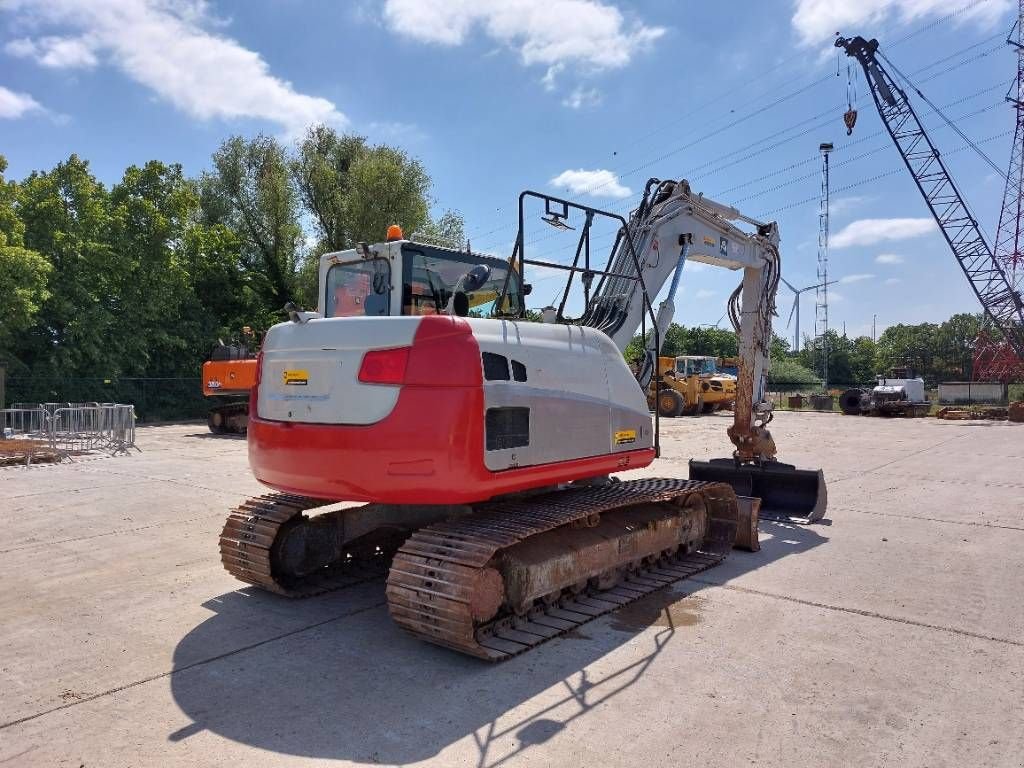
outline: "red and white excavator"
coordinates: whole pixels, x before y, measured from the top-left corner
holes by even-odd
[[[531,191],[519,196],[519,234],[512,258],[502,259],[410,241],[393,227],[386,242],[322,256],[317,311],[289,309],[290,319],[265,335],[250,403],[248,439],[250,465],[257,479],[277,492],[249,500],[231,513],[219,541],[224,566],[239,579],[286,596],[307,596],[349,584],[375,565],[387,567],[389,611],[397,623],[424,639],[493,661],[514,655],[662,586],[713,566],[750,533],[736,532],[752,515],[736,494],[762,498],[762,513],[809,522],[825,513],[824,481],[820,471],[800,471],[776,461],[764,390],[779,260],[777,228],[692,193],[687,181],[651,181],[630,219]],[[742,342],[735,419],[728,433],[737,450],[727,460],[690,463],[690,479],[614,480],[613,473],[646,467],[658,456],[658,416],[649,412],[645,391],[655,371],[660,339],[672,318],[675,294],[686,259],[742,271],[744,279],[729,303]],[[524,230],[528,209],[544,205],[544,220],[578,241],[571,266],[528,258]],[[561,306],[542,323],[526,321],[524,276],[532,265],[563,270],[568,278]],[[610,220],[618,233],[606,265],[591,266],[591,228],[595,219]],[[626,365],[622,351],[639,330],[650,338],[639,377]],[[577,284],[583,288],[579,318],[564,317],[566,299]],[[651,299],[672,280],[656,316]]]

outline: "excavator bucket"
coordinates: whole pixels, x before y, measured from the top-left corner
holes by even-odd
[[[738,495],[761,498],[759,517],[801,524],[810,524],[823,518],[826,512],[827,496],[825,479],[822,470],[800,470],[793,466],[779,462],[758,466],[754,465],[738,464],[732,459],[713,459],[709,461],[689,460],[689,478],[693,480],[724,482],[730,484]]]

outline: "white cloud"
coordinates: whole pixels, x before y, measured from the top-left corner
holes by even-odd
[[[564,70],[565,64],[563,63],[556,63],[549,66],[541,81],[544,90],[550,92],[556,90],[556,79],[560,73]]]
[[[36,40],[25,38],[9,41],[4,48],[5,52],[16,57],[34,59],[43,66],[54,68],[91,68],[98,63],[93,48],[95,44],[84,38],[46,36]]]
[[[897,254],[887,253],[876,255],[874,261],[879,264],[890,265],[900,264],[904,262],[903,256]]]
[[[863,219],[852,222],[830,238],[830,245],[834,248],[842,248],[857,245],[865,246],[884,241],[909,239],[930,233],[936,226],[932,218],[893,218],[889,219]]]
[[[552,65],[571,62],[595,69],[619,68],[628,64],[634,54],[664,34],[665,29],[628,21],[617,7],[594,0],[385,0],[384,21],[395,32],[419,41],[449,46],[461,45],[474,28],[480,27],[486,35],[506,47],[517,51],[524,65]]]
[[[0,85],[0,119],[16,119],[33,112],[40,112],[44,111],[43,107],[29,94],[21,92],[15,92]]]
[[[902,25],[927,18],[944,17],[957,5],[947,0],[822,0],[797,0],[791,22],[802,44],[808,46],[826,45],[837,32],[848,35],[878,27],[893,17]],[[963,6],[962,11],[950,21],[956,23],[973,20],[988,28],[1001,21],[1011,5],[1011,0],[990,0]]]
[[[706,289],[698,289],[695,295],[695,299],[701,300],[709,298],[716,296],[716,292],[712,290]]]
[[[862,196],[849,195],[847,196],[832,198],[829,205],[831,215],[839,215],[857,207],[870,199],[868,197]]]
[[[899,278],[888,278],[883,282],[887,285],[895,285],[900,283],[903,281]]]
[[[263,57],[232,39],[208,30],[224,23],[212,18],[205,0],[46,0],[4,0],[3,7],[16,13],[19,23],[30,28],[56,27],[63,35],[18,40],[8,45],[8,52],[33,58],[46,67],[89,67],[106,60],[183,112],[199,119],[256,118],[279,124],[289,135],[297,135],[314,122],[342,126],[348,121],[329,100],[297,92],[292,84],[272,75]]]
[[[413,143],[425,140],[428,136],[417,124],[398,121],[372,121],[366,124],[365,129],[371,138],[378,136],[385,137],[387,141]]]
[[[550,180],[551,184],[558,187],[564,187],[576,194],[588,194],[595,197],[601,197],[624,198],[632,195],[632,191],[627,187],[621,184],[618,177],[614,172],[604,169],[590,170],[579,169],[565,171]]]
[[[857,273],[844,276],[839,279],[839,284],[849,284],[872,279],[876,276],[870,273]]]
[[[579,109],[583,107],[590,107],[599,105],[602,100],[602,94],[595,88],[585,89],[581,86],[577,86],[562,102],[563,105],[572,109]]]

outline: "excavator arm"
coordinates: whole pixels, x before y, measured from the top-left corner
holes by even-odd
[[[596,328],[606,334],[623,351],[638,332],[648,331],[647,318],[654,321],[637,380],[644,390],[655,374],[659,347],[675,313],[675,297],[686,261],[691,260],[742,272],[742,281],[729,299],[729,314],[739,338],[740,361],[733,423],[726,431],[735,448],[731,457],[706,461],[690,461],[690,479],[728,482],[739,495],[761,498],[761,516],[806,524],[823,518],[826,507],[826,486],[821,470],[805,471],[777,461],[775,444],[767,428],[772,418],[772,406],[766,395],[771,325],[780,273],[779,234],[776,224],[757,221],[730,207],[693,193],[687,181],[650,179],[640,204],[627,221],[618,216],[536,193],[523,193],[520,206],[520,232],[513,257],[517,262],[570,270],[566,296],[575,274],[582,273],[585,290],[585,311],[576,323]],[[586,213],[574,263],[570,267],[525,258],[522,200],[529,195],[546,201],[547,222],[561,229],[572,208]],[[589,225],[598,214],[622,222],[605,269],[599,272],[590,267]],[[655,315],[651,301],[668,285],[667,292]],[[563,300],[555,321],[573,322],[562,316]],[[600,278],[591,293],[591,281],[599,274]]]
[[[687,181],[652,181],[639,207],[630,218],[628,235],[641,266],[641,282],[623,277],[605,279],[598,289],[584,323],[607,326],[606,332],[623,351],[639,328],[644,311],[643,289],[653,297],[669,282],[669,289],[656,314],[658,333],[649,335],[639,379],[645,389],[654,375],[659,351],[656,340],[663,339],[675,315],[675,296],[686,260],[743,272],[742,281],[729,299],[729,314],[739,338],[740,357],[733,425],[728,431],[740,462],[767,462],[775,459],[775,446],[765,426],[771,419],[771,405],[765,397],[772,319],[780,270],[778,225],[757,221],[730,207],[692,193]],[[617,243],[610,272],[625,276],[632,273],[629,245],[624,238]]]

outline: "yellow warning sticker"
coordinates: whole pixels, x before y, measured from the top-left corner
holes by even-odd
[[[614,433],[613,439],[615,445],[629,444],[636,442],[636,430],[621,430]]]
[[[283,370],[283,381],[284,385],[297,385],[304,386],[308,385],[308,371],[301,369],[297,370]]]
[[[711,246],[715,245],[715,242],[713,238],[705,235],[703,238],[703,241],[704,245],[711,245]]]

